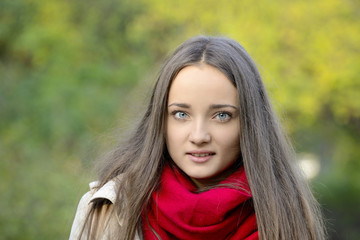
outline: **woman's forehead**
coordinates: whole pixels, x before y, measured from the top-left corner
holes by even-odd
[[[237,100],[238,98],[236,89],[230,80],[220,71],[216,68],[207,64],[203,64],[199,65],[193,65],[183,68],[174,79],[170,87],[168,100],[168,104],[172,104],[173,102],[182,103],[186,103],[207,102],[212,104],[228,104],[237,105]]]

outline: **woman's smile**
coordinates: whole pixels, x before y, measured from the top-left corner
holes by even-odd
[[[186,153],[189,157],[190,159],[196,163],[203,163],[211,159],[211,157],[215,155],[217,153],[210,151],[191,151]]]

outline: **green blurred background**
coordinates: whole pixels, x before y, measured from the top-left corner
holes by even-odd
[[[323,207],[330,239],[360,239],[360,76],[360,2],[356,0],[297,0],[293,1],[207,0],[178,1],[142,0],[0,0],[0,239],[67,239],[78,201],[94,177],[91,166],[95,159],[116,143],[121,133],[133,125],[147,100],[148,92],[154,82],[160,66],[169,51],[191,36],[205,34],[228,36],[240,42],[257,62],[276,110],[290,135],[301,160],[310,160],[310,170],[320,166],[319,171],[314,173],[311,179],[312,188]]]

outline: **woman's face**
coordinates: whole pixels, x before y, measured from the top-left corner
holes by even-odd
[[[167,113],[166,142],[169,153],[176,165],[191,178],[198,187],[203,187],[225,174],[225,170],[233,164],[238,158],[240,154],[239,131],[240,133],[239,118],[239,107],[237,90],[227,77],[215,67],[205,64],[187,66],[181,70],[171,84],[169,93]]]

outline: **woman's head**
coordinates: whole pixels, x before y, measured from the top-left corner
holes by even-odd
[[[255,124],[264,119],[263,110],[269,106],[261,79],[255,65],[243,47],[233,40],[227,38],[215,37],[205,37],[201,36],[192,38],[181,45],[168,60],[164,65],[154,89],[150,105],[148,110],[148,114],[153,116],[157,121],[151,129],[157,128],[159,136],[165,140],[168,134],[167,129],[167,120],[169,112],[169,93],[175,81],[181,73],[188,70],[192,66],[196,69],[201,69],[201,66],[205,66],[218,74],[229,82],[224,82],[223,86],[232,85],[233,89],[236,93],[236,116],[236,120],[241,131],[237,131],[238,136],[234,143],[237,143],[239,148],[243,148],[243,142],[248,140],[248,136],[250,129],[257,129],[250,125]],[[195,86],[195,82],[192,83],[188,82],[188,87]],[[164,153],[167,153],[166,148],[164,148]],[[224,91],[226,87],[222,87]],[[237,156],[237,160],[241,156]],[[241,154],[239,149],[238,154]],[[255,116],[261,114],[262,116]]]
[[[199,188],[210,186],[217,183],[231,173],[231,169],[236,170],[235,166],[229,169],[239,158],[240,154],[239,133],[240,133],[238,96],[237,89],[223,73],[213,66],[203,63],[188,66],[182,69],[173,80],[170,87],[166,120],[166,143],[167,149],[174,163],[194,181]]]

